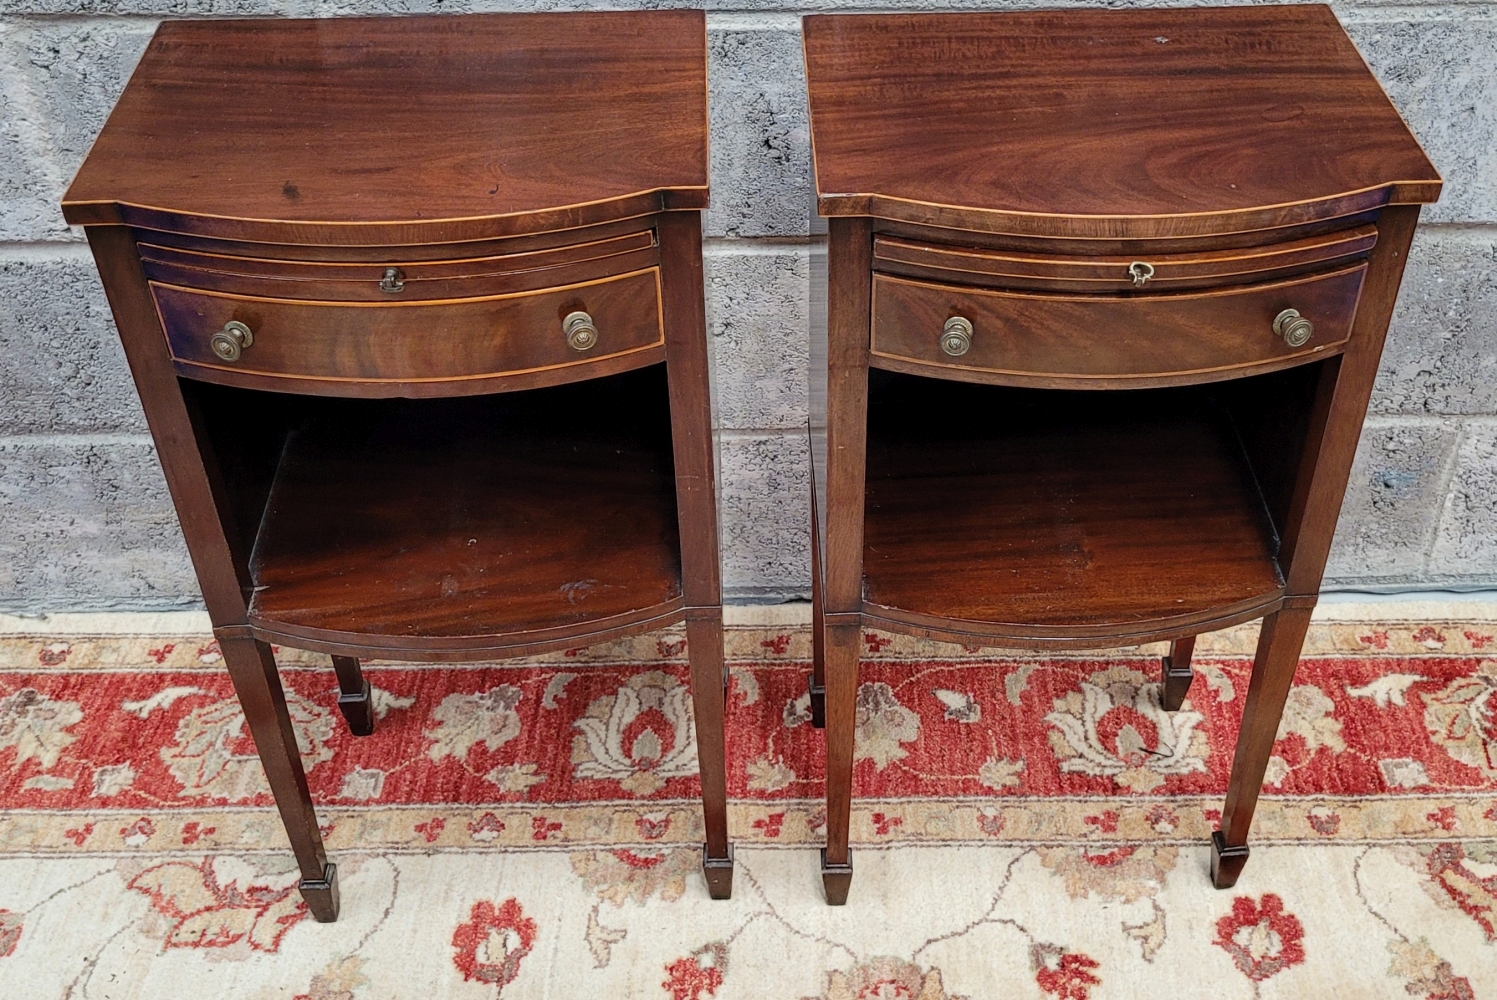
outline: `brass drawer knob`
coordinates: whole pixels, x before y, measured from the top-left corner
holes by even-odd
[[[973,329],[971,322],[962,316],[953,316],[945,322],[940,340],[940,349],[949,356],[959,356],[967,353],[970,348]]]
[[[237,320],[231,320],[225,324],[223,328],[211,337],[210,346],[215,356],[226,362],[233,363],[239,360],[244,350],[253,344],[253,333],[247,325]]]
[[[1297,309],[1289,308],[1279,313],[1273,321],[1273,332],[1278,335],[1291,347],[1302,347],[1312,337],[1314,330],[1312,322],[1300,314]]]
[[[568,314],[563,320],[563,331],[569,347],[580,352],[589,350],[597,344],[599,335],[592,318],[586,311],[575,311]]]
[[[379,283],[379,288],[386,293],[394,294],[402,291],[404,287],[404,275],[400,268],[387,266]]]

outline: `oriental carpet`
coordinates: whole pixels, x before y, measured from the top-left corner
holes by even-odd
[[[816,854],[823,834],[821,733],[811,728],[805,690],[810,642],[802,608],[736,609],[728,634],[730,823],[738,857],[733,901],[709,901],[698,869],[701,828],[683,634],[672,631],[500,665],[365,664],[379,710],[375,735],[352,738],[336,709],[336,686],[327,658],[286,648],[278,658],[329,852],[338,863],[344,908],[336,925],[314,924],[295,893],[296,873],[217,649],[200,615],[102,615],[0,620],[0,997],[368,1000],[417,997],[846,1000],[1100,1000],[1135,997],[1497,998],[1497,607],[1465,605],[1324,605],[1307,642],[1254,828],[1253,857],[1235,890],[1212,890],[1206,869],[1248,677],[1255,625],[1201,637],[1190,699],[1176,714],[1159,709],[1159,646],[1067,655],[983,651],[867,632],[858,699],[852,894],[844,909],[822,904]]]

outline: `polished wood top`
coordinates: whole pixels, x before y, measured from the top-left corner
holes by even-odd
[[[704,14],[679,11],[171,22],[162,24],[64,200],[65,217],[73,224],[116,223],[229,238],[319,244],[425,243],[561,229],[667,209],[705,207],[708,169]]]
[[[999,233],[1112,238],[1187,236],[1242,232],[1346,215],[1392,203],[1434,201],[1440,178],[1327,6],[1296,6],[889,15],[815,15],[803,19],[818,205],[823,216],[858,215]]]

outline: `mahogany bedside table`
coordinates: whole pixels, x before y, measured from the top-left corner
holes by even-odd
[[[816,659],[811,683],[814,719],[827,727],[827,836],[821,869],[828,903],[844,903],[851,879],[849,827],[860,631],[863,626],[975,645],[1067,649],[1172,641],[1160,700],[1171,711],[1186,697],[1195,635],[1258,618],[1264,619],[1211,871],[1217,887],[1232,886],[1247,860],[1250,823],[1318,589],[1420,204],[1435,200],[1442,182],[1326,6],[813,17],[803,20],[818,210],[828,221],[826,345],[813,344],[813,540]]]
[[[319,921],[337,917],[336,867],[327,862],[270,643],[332,653],[344,713],[356,734],[369,734],[375,719],[358,658],[473,661],[575,647],[686,621],[705,814],[704,870],[712,897],[731,894],[732,856],[726,832],[723,716],[725,678],[700,236],[708,169],[704,14],[665,12],[163,23],[64,200],[67,221],[86,227],[213,623],[302,875],[301,893]]]

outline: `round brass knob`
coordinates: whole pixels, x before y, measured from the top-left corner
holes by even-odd
[[[940,349],[949,356],[959,356],[965,354],[970,349],[973,327],[970,321],[960,316],[953,316],[945,322],[940,340]]]
[[[211,337],[210,346],[215,356],[226,362],[233,363],[239,360],[244,350],[252,345],[254,340],[252,332],[246,324],[236,320],[231,320],[225,324],[223,328]]]
[[[563,331],[569,347],[580,352],[589,350],[597,344],[599,335],[592,318],[586,311],[575,311],[568,314],[563,320]]]
[[[1279,313],[1273,321],[1273,332],[1278,335],[1291,347],[1302,347],[1312,337],[1314,330],[1312,322],[1300,314],[1297,309],[1289,308]]]

